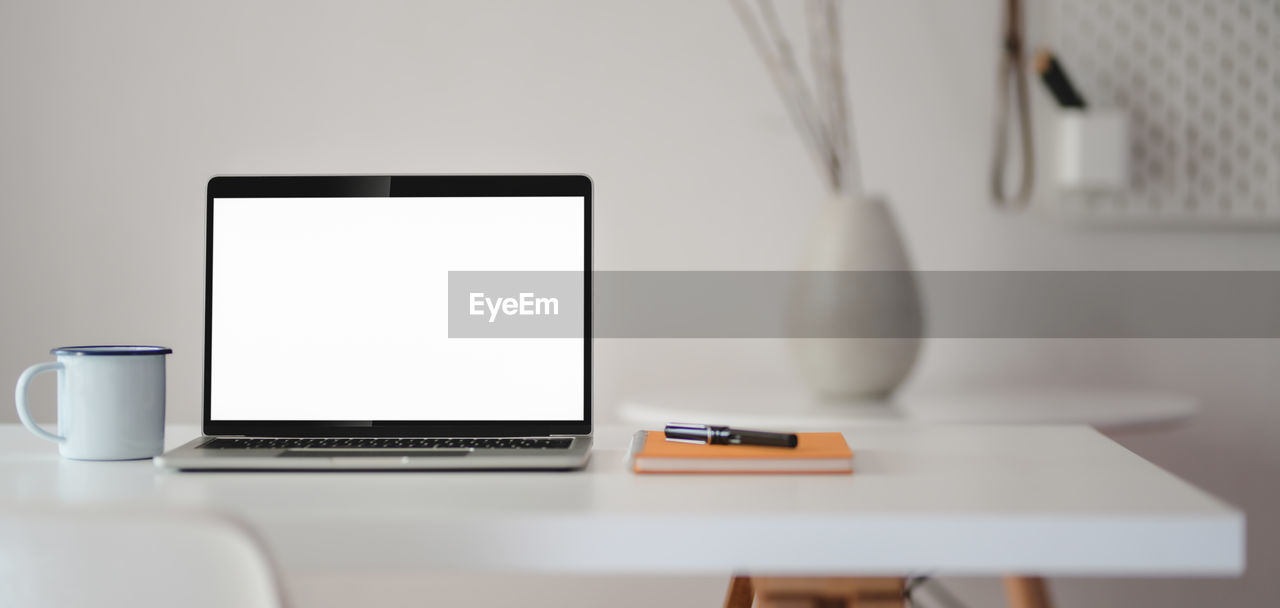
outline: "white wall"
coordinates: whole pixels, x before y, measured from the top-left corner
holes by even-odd
[[[137,342],[170,345],[170,418],[189,422],[199,417],[204,184],[214,174],[267,173],[589,172],[597,183],[598,269],[784,269],[792,267],[823,191],[765,75],[725,1],[600,1],[118,2],[9,0],[0,4],[0,281],[0,378],[14,379],[25,365],[47,358],[48,348],[75,343]],[[854,0],[846,11],[855,112],[867,183],[894,203],[916,263],[927,269],[1270,269],[1280,267],[1280,239],[1273,232],[1080,230],[1031,214],[1011,216],[995,213],[985,196],[996,43],[998,1]],[[1120,438],[1134,450],[1249,511],[1249,575],[1238,581],[1068,581],[1055,587],[1065,606],[1258,604],[1280,593],[1280,532],[1277,528],[1280,412],[1280,346],[1273,340],[1097,341],[947,340],[931,343],[912,381],[915,385],[1083,383],[1181,390],[1205,399],[1206,413],[1184,428]],[[607,341],[599,347],[600,415],[607,419],[618,398],[660,386],[743,380],[792,381],[780,348],[771,341]],[[592,605],[618,595],[640,602],[662,597],[663,583],[649,580],[596,583],[569,604]],[[464,593],[461,584],[424,578],[431,593]],[[50,388],[35,391],[42,419],[52,419]],[[989,596],[996,587],[987,582],[961,585],[974,599]],[[722,581],[681,582],[714,598]],[[0,422],[16,418],[0,407]]]

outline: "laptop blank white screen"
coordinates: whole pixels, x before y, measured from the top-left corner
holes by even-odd
[[[210,413],[212,420],[347,421],[541,421],[583,421],[584,353],[582,338],[450,338],[447,310],[448,271],[585,271],[585,207],[581,197],[430,197],[310,198],[219,198],[214,201],[213,233]]]

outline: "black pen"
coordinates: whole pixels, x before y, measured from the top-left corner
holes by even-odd
[[[665,436],[668,441],[703,444],[770,446],[776,447],[795,448],[798,443],[798,437],[794,434],[736,429],[725,426],[713,426],[696,424],[672,423],[665,426]]]

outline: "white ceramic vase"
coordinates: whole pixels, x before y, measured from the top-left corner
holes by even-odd
[[[789,342],[798,374],[821,399],[839,401],[876,399],[888,396],[907,378],[918,355],[924,322],[917,287],[903,243],[890,208],[881,199],[858,200],[836,195],[825,202],[807,248],[798,277],[792,287],[788,324],[794,337]]]

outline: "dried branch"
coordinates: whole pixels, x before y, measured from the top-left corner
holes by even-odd
[[[827,0],[827,16],[826,20],[828,31],[831,88],[835,95],[833,105],[836,113],[835,120],[835,130],[841,157],[842,174],[840,180],[844,187],[843,192],[859,197],[863,197],[861,172],[854,131],[854,125],[851,119],[851,104],[848,97],[842,34],[842,24],[838,0]]]
[[[752,42],[765,65],[803,141],[824,167],[829,154],[830,144],[809,92],[800,75],[790,45],[782,31],[776,13],[768,0],[759,0],[759,16],[747,5],[747,0],[733,0],[732,3]],[[828,174],[828,180],[834,180],[833,176]]]
[[[833,191],[861,195],[861,178],[858,166],[847,94],[839,13],[837,0],[806,0],[806,15],[814,85],[813,92],[806,84],[771,0],[757,0],[757,10],[753,10],[746,0],[730,0],[737,14],[768,71],[801,138],[816,159]]]
[[[834,69],[830,31],[827,22],[828,16],[827,9],[832,0],[807,0],[805,4],[806,10],[806,20],[809,27],[809,47],[819,115],[828,144],[824,160],[834,191],[840,191],[843,185],[843,139],[839,123],[838,92],[834,90],[834,81],[830,76]]]
[[[800,107],[804,112],[806,121],[821,151],[826,155],[830,142],[821,119],[821,116],[810,91],[804,80],[788,38],[784,32],[772,0],[757,0],[760,14],[765,29],[773,43],[778,60],[783,69],[781,73],[784,77]]]

